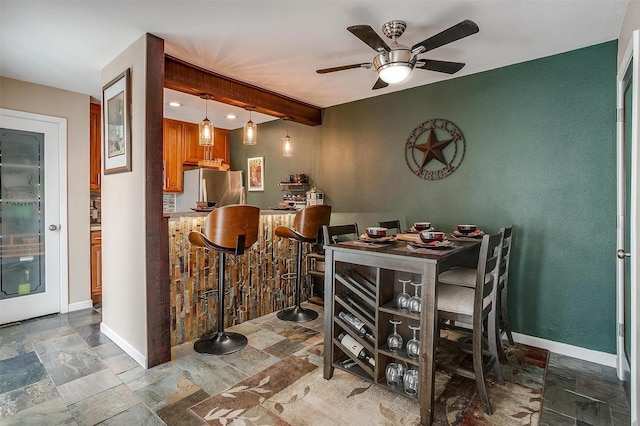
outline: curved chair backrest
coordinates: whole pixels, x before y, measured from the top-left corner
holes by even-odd
[[[331,211],[331,206],[327,205],[315,205],[311,206],[308,206],[297,212],[294,221],[294,226],[295,231],[310,240],[315,240],[318,236],[318,232],[324,225],[328,225],[330,221]]]
[[[256,242],[258,237],[260,210],[258,207],[247,205],[227,205],[227,206],[216,208],[207,216],[204,229],[204,235],[214,244],[225,249],[236,249],[238,236],[245,235],[244,247],[248,248]]]
[[[397,233],[401,233],[402,232],[399,219],[395,219],[397,220],[381,221],[378,222],[378,226],[383,227],[389,229],[396,229]]]

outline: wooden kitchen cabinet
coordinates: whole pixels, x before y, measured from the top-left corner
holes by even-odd
[[[94,190],[99,191],[101,186],[101,172],[102,144],[101,121],[101,104],[90,103],[90,137],[89,141],[90,145],[90,190]]]
[[[102,262],[101,255],[102,257],[101,242],[101,231],[90,231],[91,241],[90,249],[91,253],[91,297],[94,304],[102,302]]]
[[[182,127],[183,149],[184,151],[183,164],[198,165],[198,161],[205,159],[205,147],[199,145],[199,126],[200,125],[186,122],[182,122]]]
[[[225,129],[214,128],[214,147],[204,147],[199,145],[199,125],[190,123],[184,123],[183,131],[184,157],[183,163],[187,165],[198,165],[199,161],[204,160],[213,160],[219,158],[223,159],[224,163],[229,164],[230,157],[229,152],[229,147],[230,131]]]
[[[201,160],[223,159],[224,163],[229,164],[230,159],[229,148],[230,130],[214,128],[214,147],[204,147],[199,145],[199,125],[191,123],[165,118],[164,123],[163,155],[164,165],[164,183],[163,187],[165,193],[179,193],[183,191],[183,165],[196,167]]]
[[[183,188],[183,122],[169,119],[164,119],[163,155],[164,169],[164,192],[171,193],[177,193],[182,192]]]
[[[214,143],[212,156],[209,157],[209,159],[216,159],[221,158],[225,164],[230,164],[230,151],[229,147],[230,131],[225,129],[214,128]]]

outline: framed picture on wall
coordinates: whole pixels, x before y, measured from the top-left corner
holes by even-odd
[[[103,157],[104,173],[107,174],[131,171],[131,121],[130,110],[131,106],[130,81],[130,69],[128,69],[102,88],[103,117]]]
[[[264,191],[264,157],[254,157],[252,158],[248,158],[248,177],[247,175],[248,182],[247,187],[249,191]]]

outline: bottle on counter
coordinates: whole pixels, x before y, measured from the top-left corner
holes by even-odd
[[[371,365],[375,367],[375,361],[367,352],[362,345],[346,332],[342,332],[338,337],[338,341],[352,353],[360,359],[364,360]]]
[[[341,319],[345,322],[355,331],[361,336],[364,337],[373,344],[375,344],[375,339],[373,335],[369,331],[366,326],[364,322],[351,313],[345,311],[341,311],[338,315],[340,319]]]

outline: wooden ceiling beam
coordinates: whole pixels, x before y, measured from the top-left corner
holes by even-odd
[[[281,118],[287,117],[291,120],[302,124],[314,126],[322,124],[322,112],[321,108],[292,99],[287,97],[207,70],[165,54],[165,68],[164,87],[197,96],[205,94],[213,96],[213,100],[242,108],[252,108],[257,112]]]

